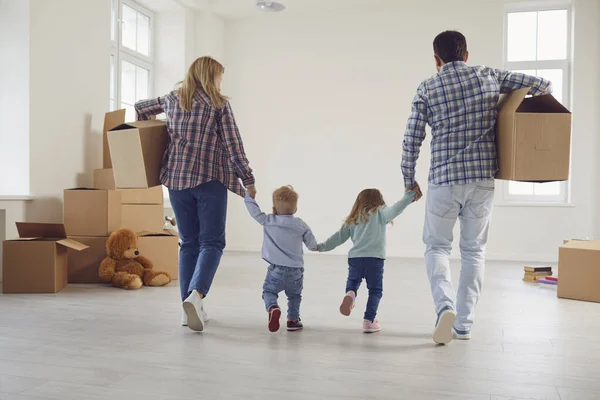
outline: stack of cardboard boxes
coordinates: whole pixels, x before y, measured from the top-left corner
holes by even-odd
[[[173,279],[178,279],[178,234],[172,230],[164,230],[164,194],[159,180],[160,166],[168,138],[164,121],[143,121],[124,124],[125,110],[106,113],[103,136],[103,168],[94,171],[94,188],[70,188],[64,191],[64,224],[17,224],[20,238],[4,242],[3,293],[24,293],[57,292],[63,289],[67,283],[99,283],[98,268],[100,263],[106,256],[106,243],[110,234],[120,228],[128,228],[138,233],[140,253],[154,262],[155,268],[168,272]]]

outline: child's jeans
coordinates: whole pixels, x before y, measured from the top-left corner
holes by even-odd
[[[263,299],[265,303],[266,310],[268,311],[273,307],[279,308],[277,300],[280,292],[285,290],[288,300],[288,320],[300,320],[300,307],[302,296],[304,268],[292,267],[287,267],[275,265],[269,265],[263,288]]]
[[[357,292],[362,282],[363,278],[366,280],[369,293],[364,319],[373,322],[375,319],[380,301],[382,297],[383,285],[384,259],[375,258],[351,258],[348,260],[349,266],[349,270],[346,288],[346,292],[351,291]]]

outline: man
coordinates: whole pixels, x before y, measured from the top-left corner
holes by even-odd
[[[551,93],[551,83],[541,78],[484,67],[467,65],[468,55],[466,39],[460,32],[446,31],[436,37],[433,44],[437,74],[421,83],[414,98],[403,144],[402,169],[406,188],[417,191],[417,199],[423,195],[415,178],[415,168],[421,145],[426,135],[426,125],[431,126],[431,162],[423,238],[426,248],[426,265],[437,316],[433,339],[437,344],[447,344],[454,338],[470,340],[475,308],[479,298],[483,281],[485,262],[485,251],[491,219],[494,195],[494,177],[497,170],[495,131],[499,94],[527,87],[533,96]],[[458,290],[456,296],[451,282],[449,260],[453,238],[453,229],[458,218],[460,222],[460,247],[462,264]]]

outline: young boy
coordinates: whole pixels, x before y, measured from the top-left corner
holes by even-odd
[[[258,204],[247,191],[245,198],[245,203],[251,216],[264,227],[264,236],[262,252],[262,258],[270,264],[263,287],[263,299],[269,315],[268,329],[272,332],[279,331],[281,311],[277,301],[279,292],[285,291],[288,299],[288,312],[287,331],[294,331],[302,329],[303,325],[300,319],[300,307],[303,284],[304,263],[303,258],[303,243],[312,251],[317,251],[317,243],[315,237],[306,223],[293,215],[297,212],[298,195],[291,186],[285,186],[273,191],[273,213],[268,215],[262,212]]]

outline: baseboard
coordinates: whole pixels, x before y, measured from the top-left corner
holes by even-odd
[[[552,263],[556,264],[558,260],[557,254],[552,255],[548,254],[510,254],[488,253],[485,259],[492,261],[530,262],[547,263]],[[389,258],[407,258],[414,259],[423,258],[423,253],[419,251],[402,251],[390,255]],[[225,252],[238,253],[258,253],[259,251],[256,247],[250,246],[228,246]],[[459,260],[461,256],[457,253],[453,253],[450,257],[451,260]],[[331,252],[330,255],[344,255],[347,253],[339,252]],[[322,254],[316,254],[320,256]]]

